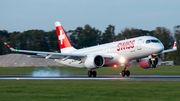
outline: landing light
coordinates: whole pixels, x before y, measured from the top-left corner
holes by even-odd
[[[120,63],[125,63],[126,59],[123,57],[120,58]]]
[[[151,61],[155,61],[155,58],[151,58]]]

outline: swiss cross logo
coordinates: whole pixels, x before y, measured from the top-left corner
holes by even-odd
[[[62,30],[60,30],[60,35],[58,37],[61,42],[62,45],[63,43],[63,39],[65,39],[65,35],[62,35]]]

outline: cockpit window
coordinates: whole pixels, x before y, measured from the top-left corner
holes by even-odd
[[[152,40],[148,40],[147,39],[146,44],[151,43],[160,43],[160,41],[159,40],[151,39]]]
[[[160,43],[159,40],[156,40],[152,39],[151,42],[154,43]]]
[[[151,42],[150,40],[147,40],[146,43],[147,44]]]

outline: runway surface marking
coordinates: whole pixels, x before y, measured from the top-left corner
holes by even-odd
[[[34,77],[30,75],[0,75],[0,80],[113,80],[130,81],[180,81],[180,75],[130,75],[130,77],[123,77],[120,75],[99,75],[96,77],[89,77],[86,75],[68,75],[54,76],[56,77],[52,76],[48,76],[48,77],[43,76],[39,77],[41,76]]]

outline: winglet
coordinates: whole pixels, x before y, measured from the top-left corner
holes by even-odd
[[[13,48],[5,42],[4,43],[11,51],[15,51],[15,49]]]
[[[173,47],[173,49],[176,49],[177,51],[177,45],[175,40]]]
[[[177,46],[176,41],[175,41],[172,49],[165,50],[160,53],[166,53],[170,52],[175,51],[177,50]]]

